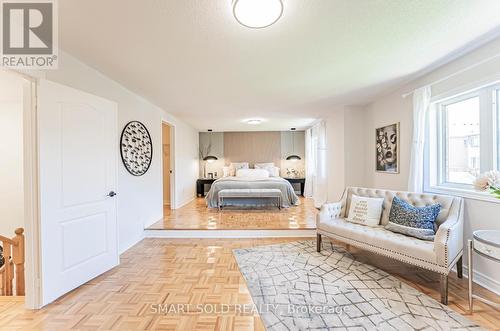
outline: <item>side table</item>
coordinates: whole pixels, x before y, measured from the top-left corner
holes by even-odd
[[[300,184],[300,193],[303,197],[304,196],[305,182],[305,178],[285,178],[287,177],[283,178],[291,183],[291,184],[298,183]]]
[[[473,311],[473,299],[477,299],[489,305],[500,308],[500,304],[491,301],[477,295],[473,294],[473,253],[476,253],[486,258],[496,262],[500,262],[500,230],[478,230],[473,232],[473,239],[468,241],[468,287],[469,309],[471,314]]]
[[[197,196],[201,196],[202,198],[205,194],[204,193],[204,188],[205,184],[210,185],[214,184],[212,183],[217,179],[213,178],[201,178],[196,181],[196,188]]]

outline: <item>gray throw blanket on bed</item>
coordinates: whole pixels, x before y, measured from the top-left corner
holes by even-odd
[[[282,207],[287,208],[291,206],[299,204],[298,196],[296,195],[292,186],[288,181],[280,177],[258,178],[232,177],[219,178],[212,184],[211,188],[206,197],[207,205],[210,208],[218,208],[218,192],[224,189],[280,189],[282,196]],[[269,201],[262,199],[255,199],[250,198],[244,199],[232,200],[235,204],[247,206],[256,205],[262,205]]]

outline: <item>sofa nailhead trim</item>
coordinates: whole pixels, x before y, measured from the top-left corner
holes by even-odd
[[[449,228],[447,230],[447,236],[445,248],[445,263],[448,267],[449,266],[448,261],[448,244],[450,236],[450,231],[452,226],[453,227],[457,224],[460,217],[460,215],[458,215],[457,219],[456,217],[456,222]],[[461,208],[463,202],[461,201],[459,206],[459,210],[463,210]],[[463,253],[463,250],[462,251]]]
[[[361,248],[365,248],[370,251],[392,258],[396,259],[403,262],[446,275],[448,275],[450,270],[447,268],[438,264],[434,264],[431,262],[391,250],[365,243],[346,237],[326,231],[320,230],[319,233],[328,236],[340,239],[342,241],[347,242]],[[403,258],[408,258],[414,261],[409,261]],[[420,261],[426,264],[419,263],[414,260]],[[437,268],[432,267],[436,266]],[[374,248],[375,250],[371,249]]]

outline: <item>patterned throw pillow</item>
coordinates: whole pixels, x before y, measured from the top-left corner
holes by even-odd
[[[399,233],[425,240],[434,240],[435,233],[434,224],[441,208],[441,204],[436,204],[423,207],[416,207],[397,197],[394,196],[389,216],[389,222],[385,228],[390,231]]]

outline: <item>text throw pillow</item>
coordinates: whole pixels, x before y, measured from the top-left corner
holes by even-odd
[[[353,195],[352,194],[349,212],[348,216],[347,221],[359,224],[373,227],[379,225],[380,220],[382,212],[382,209],[384,198],[372,198]]]

